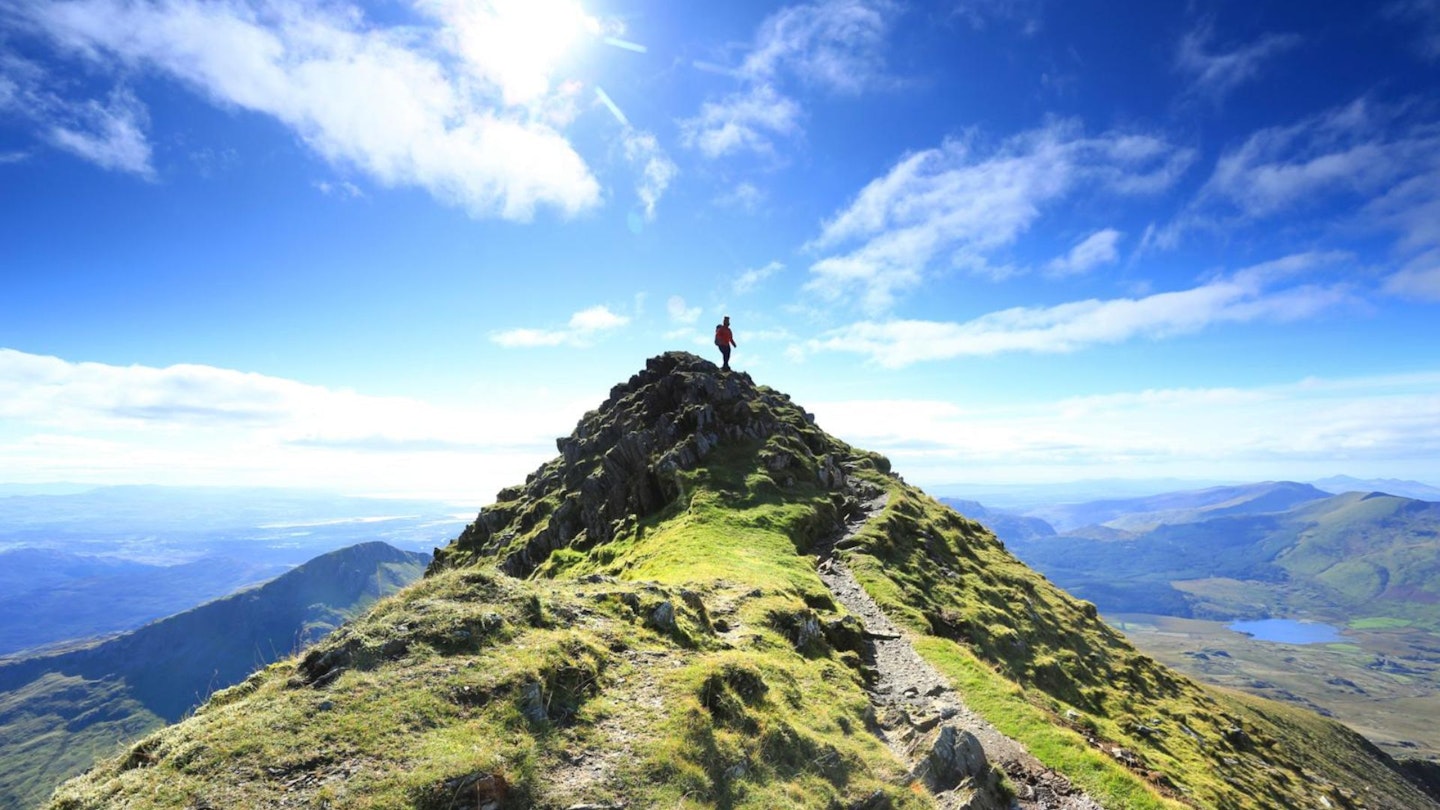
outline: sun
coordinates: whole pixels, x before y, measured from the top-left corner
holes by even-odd
[[[454,9],[450,20],[459,51],[476,72],[499,87],[507,104],[525,104],[543,96],[550,90],[554,72],[586,37],[597,37],[601,31],[600,23],[575,0],[491,0],[485,3],[466,3],[463,10]]]

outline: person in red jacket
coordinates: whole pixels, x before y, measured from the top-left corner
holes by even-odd
[[[729,363],[731,348],[736,346],[730,327],[730,319],[728,315],[723,318],[723,323],[716,326],[715,335],[715,343],[721,352],[723,360],[722,370],[730,371]]]

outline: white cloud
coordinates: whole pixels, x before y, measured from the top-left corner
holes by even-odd
[[[707,157],[714,158],[741,151],[750,151],[770,156],[775,152],[773,139],[778,136],[793,136],[800,131],[799,120],[802,114],[799,104],[791,98],[781,95],[770,84],[758,84],[744,91],[735,93],[717,102],[704,102],[697,117],[680,121],[682,140],[687,146],[698,149]]]
[[[1304,380],[1253,388],[1202,388],[1143,390],[1047,401],[1007,402],[1003,406],[971,407],[930,400],[864,400],[807,403],[821,427],[858,446],[887,454],[908,479],[924,483],[1031,480],[1059,481],[1105,477],[1211,477],[1241,480],[1316,478],[1351,469],[1357,474],[1409,475],[1424,478],[1438,476],[1433,460],[1440,454],[1440,371],[1407,375]]]
[[[78,121],[73,125],[55,124],[49,132],[49,138],[56,145],[106,169],[129,172],[152,180],[155,174],[151,161],[151,149],[144,131],[148,124],[148,115],[144,106],[128,91],[116,90],[105,103],[90,101],[71,109]]]
[[[805,82],[834,92],[857,93],[883,79],[885,71],[883,50],[895,5],[881,0],[830,0],[826,2],[786,7],[773,14],[762,23],[756,38],[756,45],[743,62],[739,74],[757,81],[771,81],[784,72],[792,73]]]
[[[1105,229],[1092,234],[1069,251],[1066,255],[1052,260],[1047,266],[1047,271],[1056,276],[1062,276],[1082,274],[1102,265],[1113,263],[1118,259],[1117,244],[1122,235],[1119,231],[1112,229]]]
[[[624,142],[626,159],[639,168],[640,176],[637,182],[636,191],[647,220],[653,220],[657,203],[679,171],[676,164],[671,161],[652,134],[627,127]]]
[[[1326,195],[1337,193],[1376,194],[1408,172],[1417,161],[1428,163],[1427,157],[1440,143],[1440,134],[1422,129],[1392,140],[1383,133],[1389,115],[1362,99],[1288,126],[1268,128],[1251,135],[1241,146],[1222,155],[1200,196],[1201,201],[1222,201],[1255,219],[1320,201]]]
[[[603,305],[598,305],[573,313],[565,329],[550,329],[516,328],[491,334],[491,341],[505,348],[529,348],[567,345],[580,347],[587,346],[598,333],[609,331],[625,326],[630,322],[630,318],[616,313]]]
[[[1404,297],[1440,302],[1440,247],[1422,254],[1393,274],[1385,281],[1384,288],[1386,292]]]
[[[732,290],[737,294],[743,294],[752,290],[766,279],[783,270],[785,265],[777,261],[772,261],[761,267],[748,269],[735,279],[732,285]]]
[[[1206,23],[1187,33],[1180,41],[1175,62],[1179,69],[1193,77],[1196,91],[1216,99],[1220,98],[1241,84],[1258,76],[1262,63],[1298,46],[1303,40],[1296,34],[1268,34],[1257,41],[1228,52],[1212,52],[1208,50],[1213,34],[1213,24]]]
[[[667,312],[672,321],[683,324],[694,324],[702,313],[701,307],[688,307],[683,297],[676,295],[670,297],[667,301]]]
[[[1193,151],[1175,148],[1157,137],[1119,132],[1086,138],[1075,122],[1056,122],[1009,139],[989,156],[978,155],[967,140],[947,140],[942,146],[905,156],[888,173],[867,185],[846,208],[835,215],[807,247],[813,250],[831,250],[859,242],[858,246],[823,257],[810,267],[812,278],[807,287],[832,300],[860,289],[863,309],[877,313],[889,307],[898,294],[918,285],[931,264],[944,255],[951,264],[997,275],[1009,272],[1003,263],[992,268],[989,256],[995,251],[1011,244],[1040,217],[1044,206],[1056,203],[1080,185],[1122,195],[1155,193],[1172,186],[1194,158]]]
[[[716,198],[716,202],[723,206],[732,206],[750,213],[755,212],[764,201],[766,197],[766,193],[750,182],[742,181],[729,191]]]
[[[1390,292],[1428,297],[1423,255],[1440,248],[1440,122],[1412,119],[1413,107],[1386,107],[1361,99],[1287,126],[1268,128],[1252,134],[1242,145],[1223,154],[1191,209],[1177,221],[1147,234],[1144,246],[1173,247],[1186,230],[1201,226],[1224,227],[1288,216],[1292,228],[1309,212],[1317,212],[1316,228],[1386,231],[1399,235],[1394,248],[1398,263],[1405,266],[1388,286]]]
[[[56,83],[40,65],[13,55],[0,54],[0,115],[8,115],[37,124],[42,138],[51,144],[106,169],[131,173],[148,180],[155,180],[151,148],[146,132],[149,122],[148,110],[126,87],[117,87],[103,101],[96,99],[76,101],[62,98],[48,88]],[[28,153],[12,152],[0,157],[0,163],[18,161],[28,157]]]
[[[348,181],[331,182],[327,181],[316,181],[313,185],[318,191],[328,196],[334,196],[351,199],[363,198],[365,194],[359,187]]]
[[[512,74],[476,62],[471,35],[479,17],[516,13],[528,36],[537,37],[526,4],[511,0],[476,5],[437,1],[426,6],[448,27],[439,32],[407,26],[387,28],[365,21],[356,9],[280,0],[257,7],[196,0],[166,1],[66,0],[33,6],[30,20],[62,48],[100,67],[120,71],[149,70],[185,83],[218,104],[271,116],[292,129],[315,152],[341,167],[355,167],[385,186],[415,186],[476,216],[528,221],[542,205],[569,216],[599,204],[599,186],[586,164],[555,126],[553,111],[574,88],[541,94],[536,64],[519,65]],[[535,37],[528,42],[539,48],[550,41]],[[519,60],[522,48],[504,52]]]
[[[1345,285],[1279,285],[1296,274],[1348,259],[1345,253],[1312,253],[1295,255],[1245,269],[1186,290],[1156,293],[1139,298],[1079,301],[1038,308],[1020,307],[993,312],[963,323],[910,320],[866,321],[849,325],[805,344],[809,352],[834,351],[861,354],[884,367],[897,368],[920,362],[967,356],[988,356],[1010,352],[1062,353],[1139,338],[1155,339],[1196,332],[1216,323],[1264,320],[1285,321],[1302,319],[1353,300],[1353,295]]]
[[[745,86],[718,101],[704,101],[697,116],[679,121],[683,142],[711,159],[747,151],[769,157],[776,154],[776,139],[800,136],[804,110],[796,100],[777,88],[787,77],[829,92],[854,94],[886,82],[883,50],[897,5],[887,0],[829,0],[817,3],[788,6],[772,14],[759,26],[754,44],[736,70],[699,62],[698,67],[734,77]]]
[[[493,387],[464,407],[444,407],[405,397],[380,397],[196,363],[159,367],[76,362],[0,348],[0,467],[33,481],[66,480],[100,484],[141,483],[303,486],[382,494],[421,494],[486,499],[501,487],[516,482],[553,453],[553,437],[568,432],[585,403],[558,401],[541,393]]]

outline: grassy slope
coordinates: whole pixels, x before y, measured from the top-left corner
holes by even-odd
[[[1359,737],[1325,722],[1207,692],[1149,661],[1097,620],[1092,606],[1071,599],[1005,553],[991,535],[882,473],[883,461],[816,435],[797,410],[775,415],[793,430],[760,442],[735,442],[664,484],[677,494],[655,515],[617,518],[614,540],[593,546],[581,535],[544,557],[531,580],[506,578],[492,564],[528,545],[568,500],[541,485],[568,476],[589,481],[605,467],[597,456],[560,470],[558,460],[531,476],[536,487],[507,489],[489,511],[506,517],[494,544],[456,542],[432,575],[385,602],[299,659],[282,662],[215,698],[192,718],[152,737],[56,793],[52,808],[237,806],[472,807],[504,780],[507,806],[561,807],[622,799],[635,807],[829,807],[862,801],[880,791],[896,807],[927,806],[928,797],[897,786],[901,767],[864,726],[867,708],[857,654],[816,639],[797,649],[797,630],[812,618],[825,624],[840,618],[805,551],[837,515],[837,494],[816,487],[819,451],[833,452],[854,476],[891,489],[892,503],[847,557],[872,594],[919,634],[921,649],[985,715],[1114,808],[1218,807],[1318,806],[1319,797],[1350,807],[1360,774],[1385,795],[1414,799]],[[1135,772],[1090,745],[1087,735],[1123,745],[1145,764]],[[1349,774],[1304,760],[1294,747],[1353,758]]]
[[[298,640],[312,642],[423,572],[424,557],[378,544],[363,544],[323,555],[264,585],[243,591],[148,625],[136,631],[68,653],[13,661],[0,668],[0,807],[38,807],[61,780],[79,773],[97,760],[188,712],[215,688],[235,684],[257,668],[294,649]]]
[[[1075,601],[1009,555],[989,533],[909,487],[894,485],[890,507],[862,536],[865,542],[848,551],[851,565],[873,595],[915,630],[928,636],[919,647],[943,671],[970,686],[967,695],[996,726],[1027,743],[1038,755],[1117,807],[1153,807],[1151,798],[1131,796],[1132,784],[1088,772],[1097,756],[1087,737],[1103,751],[1123,747],[1141,764],[1137,770],[1168,794],[1208,808],[1336,807],[1375,806],[1402,808],[1431,806],[1414,788],[1383,764],[1387,758],[1356,733],[1310,713],[1198,685],[1142,656],[1096,616],[1092,605]]]

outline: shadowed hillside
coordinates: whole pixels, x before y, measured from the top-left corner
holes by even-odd
[[[498,496],[435,560],[427,576],[298,657],[282,661],[214,697],[186,721],[157,733],[56,792],[52,808],[322,807],[395,808],[753,807],[1196,808],[1436,808],[1382,752],[1348,729],[1304,711],[1203,688],[1135,651],[1088,603],[1075,600],[1011,556],[991,533],[890,474],[888,461],[829,437],[787,396],[686,353],[672,353],[652,359],[558,442],[559,456]]]
[[[426,555],[400,551],[381,543],[368,543],[325,554],[271,581],[84,648],[66,652],[0,662],[0,807],[25,807],[39,804],[59,781],[88,767],[98,757],[111,755],[119,745],[169,722],[177,721],[216,690],[231,686],[270,662],[312,644],[375,601],[419,577],[428,561]]]

